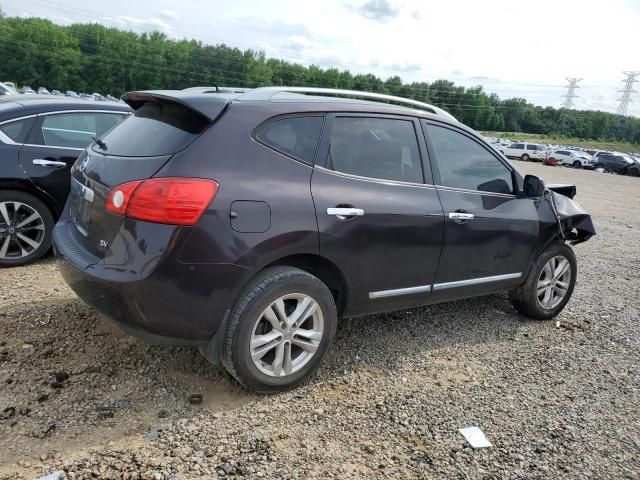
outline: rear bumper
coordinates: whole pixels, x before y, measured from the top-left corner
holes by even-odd
[[[69,232],[74,227],[70,222],[62,220],[54,228],[54,249],[58,258],[59,270],[64,280],[81,299],[95,308],[129,334],[140,338],[149,343],[203,346],[207,344],[216,332],[227,311],[231,308],[238,293],[238,285],[242,285],[250,273],[248,269],[233,264],[196,264],[179,262],[177,253],[184,237],[188,238],[189,232],[174,226],[147,224],[141,227],[141,222],[137,222],[137,228],[157,228],[154,235],[145,237],[156,239],[153,246],[158,251],[150,251],[151,245],[146,244],[142,250],[131,244],[127,245],[129,254],[125,262],[117,265],[110,264],[104,259],[92,260]]]

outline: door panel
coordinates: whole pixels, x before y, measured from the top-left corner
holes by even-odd
[[[361,179],[316,167],[312,177],[312,191],[316,210],[320,239],[320,253],[339,267],[347,278],[350,289],[349,296],[348,314],[364,313],[417,305],[427,302],[440,256],[443,229],[443,213],[436,191],[433,187],[401,185]],[[336,207],[351,207],[362,210],[362,214],[342,218],[328,214],[327,210]],[[425,286],[422,290],[406,295],[387,291]],[[377,299],[370,299],[371,294]]]
[[[519,198],[516,194],[518,187],[513,185],[512,167],[471,134],[453,127],[433,122],[424,122],[438,192],[443,207],[445,222],[443,248],[434,286],[434,299],[440,300],[475,295],[497,291],[521,284],[529,269],[539,236],[539,221],[534,199]]]
[[[312,176],[311,186],[319,230],[320,253],[338,266],[346,277],[349,290],[345,314],[359,314],[414,306],[428,302],[440,254],[443,232],[443,211],[434,186],[423,183],[424,177],[431,184],[431,176],[424,140],[418,122],[410,118],[379,115],[354,115],[340,114],[329,117]]]
[[[451,298],[490,291],[512,285],[519,285],[527,274],[538,238],[539,231],[537,211],[533,200],[506,196],[460,191],[437,187],[445,214],[445,230],[442,254],[435,282],[434,291],[439,296]],[[486,279],[498,276],[505,276],[502,280],[495,279],[475,284],[457,286],[449,288],[437,288],[439,284],[475,279]],[[460,211],[473,215],[472,219],[459,223],[454,219],[450,219],[448,213]]]
[[[44,146],[30,145],[24,145],[21,150],[19,156],[20,165],[27,174],[33,183],[39,188],[45,191],[54,199],[59,210],[61,210],[69,193],[70,185],[70,169],[82,151],[82,149],[67,149]]]

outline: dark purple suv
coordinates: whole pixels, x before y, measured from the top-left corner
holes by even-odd
[[[72,170],[71,194],[53,235],[63,277],[78,295],[132,334],[153,342],[195,345],[212,362],[220,361],[244,386],[259,391],[277,391],[297,385],[319,365],[332,343],[338,318],[399,309],[509,290],[512,304],[525,315],[541,319],[554,317],[570,299],[576,280],[576,259],[568,244],[582,242],[595,233],[590,216],[569,198],[576,194],[573,186],[546,186],[536,176],[523,177],[480,136],[440,109],[422,103],[384,95],[338,90],[270,87],[244,91],[218,88],[128,93],[124,98],[136,113],[82,153]]]

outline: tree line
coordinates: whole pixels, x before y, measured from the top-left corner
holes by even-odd
[[[145,89],[180,89],[192,86],[213,85],[252,87],[275,85],[331,87],[392,94],[430,103],[447,110],[462,122],[478,130],[521,132],[640,143],[640,119],[596,111],[582,111],[536,106],[521,98],[500,99],[497,95],[485,92],[482,86],[467,88],[446,80],[404,83],[398,75],[385,79],[372,74],[353,74],[347,70],[309,66],[273,58],[267,58],[264,52],[234,48],[223,44],[210,45],[194,40],[173,40],[158,32],[139,34],[95,24],[75,24],[61,27],[45,19],[2,17],[0,21],[0,79],[34,87],[45,86],[51,89],[97,92],[118,96],[127,91]]]

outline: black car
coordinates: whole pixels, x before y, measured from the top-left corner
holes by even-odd
[[[52,96],[24,95],[14,95],[0,98],[0,267],[26,264],[39,258],[50,249],[53,226],[62,211],[69,192],[70,168],[94,137],[99,137],[131,113],[129,106],[106,104],[93,105],[87,102]]]
[[[299,384],[320,364],[334,337],[338,318],[381,312],[505,291],[517,310],[533,318],[548,319],[562,310],[572,294],[577,274],[575,255],[568,244],[582,242],[595,233],[589,214],[567,197],[576,194],[573,186],[550,187],[565,195],[547,189],[539,178],[521,175],[479,135],[439,109],[423,103],[379,94],[322,89],[269,87],[246,91],[208,90],[132,92],[123,97],[136,113],[87,149],[72,168],[72,193],[53,235],[63,278],[79,296],[133,334],[151,342],[195,345],[212,362],[220,361],[244,386],[260,391],[276,391]],[[387,102],[360,101],[353,96]]]
[[[619,173],[624,175],[628,173],[629,169],[635,165],[635,162],[631,156],[618,153],[611,153],[609,154],[602,154],[597,157],[594,162],[594,167],[604,169],[605,171]]]

